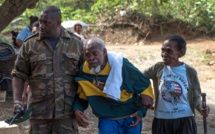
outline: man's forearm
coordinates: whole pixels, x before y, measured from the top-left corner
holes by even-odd
[[[20,48],[22,46],[23,42],[22,40],[18,39],[16,41],[17,46],[16,47]]]
[[[24,80],[18,77],[14,76],[13,79],[12,83],[13,93],[14,102],[22,102],[22,95],[24,87],[24,83],[25,84]]]
[[[147,95],[141,94],[141,98],[143,107],[149,109],[151,109],[153,105],[153,101],[151,97]]]

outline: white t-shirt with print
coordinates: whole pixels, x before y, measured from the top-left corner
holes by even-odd
[[[188,90],[188,83],[187,79],[186,72],[185,64],[182,65],[177,67],[174,67],[166,66],[161,77],[159,84],[159,94],[157,107],[155,113],[155,117],[161,119],[173,119],[191,116],[195,116],[194,115],[191,109],[187,98]]]

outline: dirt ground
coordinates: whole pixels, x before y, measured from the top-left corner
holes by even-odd
[[[207,95],[207,104],[210,106],[211,110],[209,117],[207,118],[207,122],[208,134],[215,134],[215,98],[214,100],[215,92],[213,86],[215,82],[215,38],[209,38],[205,37],[203,38],[193,39],[187,41],[187,52],[185,56],[181,60],[188,64],[192,66],[197,70],[203,93],[204,91]],[[119,36],[114,36],[118,33],[113,34],[113,32],[109,32],[109,35],[94,34],[90,36],[98,36],[102,38],[106,43],[108,51],[122,52],[125,58],[129,59],[129,61],[135,65],[139,70],[143,70],[147,68],[158,61],[161,61],[160,49],[162,42],[161,40],[151,42],[149,41],[145,42],[142,40],[139,41],[139,43],[136,43],[136,38],[135,34],[131,39],[132,33],[124,31],[120,31]],[[92,113],[91,108],[88,108],[85,112],[89,119],[95,123],[90,124],[87,128],[79,128],[80,134],[97,134],[98,132],[97,125],[98,127],[98,121],[96,117]],[[0,103],[0,120],[2,121],[8,118],[13,116],[13,102],[11,96],[7,96],[7,101],[4,103]],[[153,110],[148,110],[146,118],[143,118],[142,134],[151,134],[151,126],[153,118]],[[203,129],[203,122],[202,118],[198,112],[196,115],[196,120],[199,134],[203,134],[204,130]],[[19,134],[27,134],[30,126],[28,121],[19,124]],[[121,40],[118,39],[122,36]]]

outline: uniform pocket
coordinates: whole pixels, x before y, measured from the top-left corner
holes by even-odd
[[[31,69],[31,76],[36,79],[38,79],[45,78],[46,70],[46,56],[43,52],[42,54],[35,54],[29,58],[30,65]]]
[[[69,97],[75,97],[76,93],[76,88],[77,86],[73,84],[72,87],[73,88],[65,89],[65,95]]]
[[[65,62],[64,66],[66,67],[64,67],[65,71],[64,69],[65,74],[72,75],[76,75],[79,69],[78,65],[80,57],[78,54],[74,53],[68,53],[64,52],[64,64]]]

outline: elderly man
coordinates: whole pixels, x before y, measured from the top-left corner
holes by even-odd
[[[12,72],[13,80],[14,102],[14,110],[19,109],[23,110],[21,107],[22,95],[24,84],[24,82],[28,80],[30,89],[30,98],[29,107],[34,108],[30,117],[30,133],[35,133],[48,134],[52,133],[61,134],[73,134],[77,133],[77,125],[74,119],[72,110],[73,106],[73,102],[77,89],[77,85],[74,80],[82,61],[81,58],[81,54],[83,49],[83,45],[81,41],[75,36],[65,30],[61,26],[61,12],[59,8],[54,6],[47,6],[41,13],[39,19],[39,33],[32,35],[29,39],[25,41],[18,57],[15,63],[15,67]]]
[[[149,78],[153,80],[154,90],[155,95],[156,99],[155,106],[155,116],[153,121],[152,130],[152,134],[197,134],[197,129],[195,119],[194,120],[195,109],[199,111],[203,116],[208,116],[210,109],[207,105],[206,109],[201,109],[201,89],[196,70],[190,66],[179,60],[179,59],[185,55],[186,49],[186,41],[181,37],[177,35],[171,35],[165,39],[161,48],[161,54],[163,61],[157,63],[143,72]]]
[[[152,99],[153,97],[152,90],[149,79],[148,79],[136,68],[126,59],[124,58],[122,54],[107,52],[103,41],[98,38],[94,37],[87,40],[87,41],[84,47],[84,52],[86,59],[85,63],[81,67],[78,76],[74,79],[79,82],[78,94],[76,99],[74,103],[74,114],[77,122],[79,126],[83,127],[87,127],[89,122],[87,116],[82,112],[87,108],[89,103],[92,109],[94,114],[99,118],[99,134],[140,134],[142,125],[141,118],[145,116],[147,110],[142,106],[149,107],[152,105]],[[143,101],[141,104],[141,96]]]

